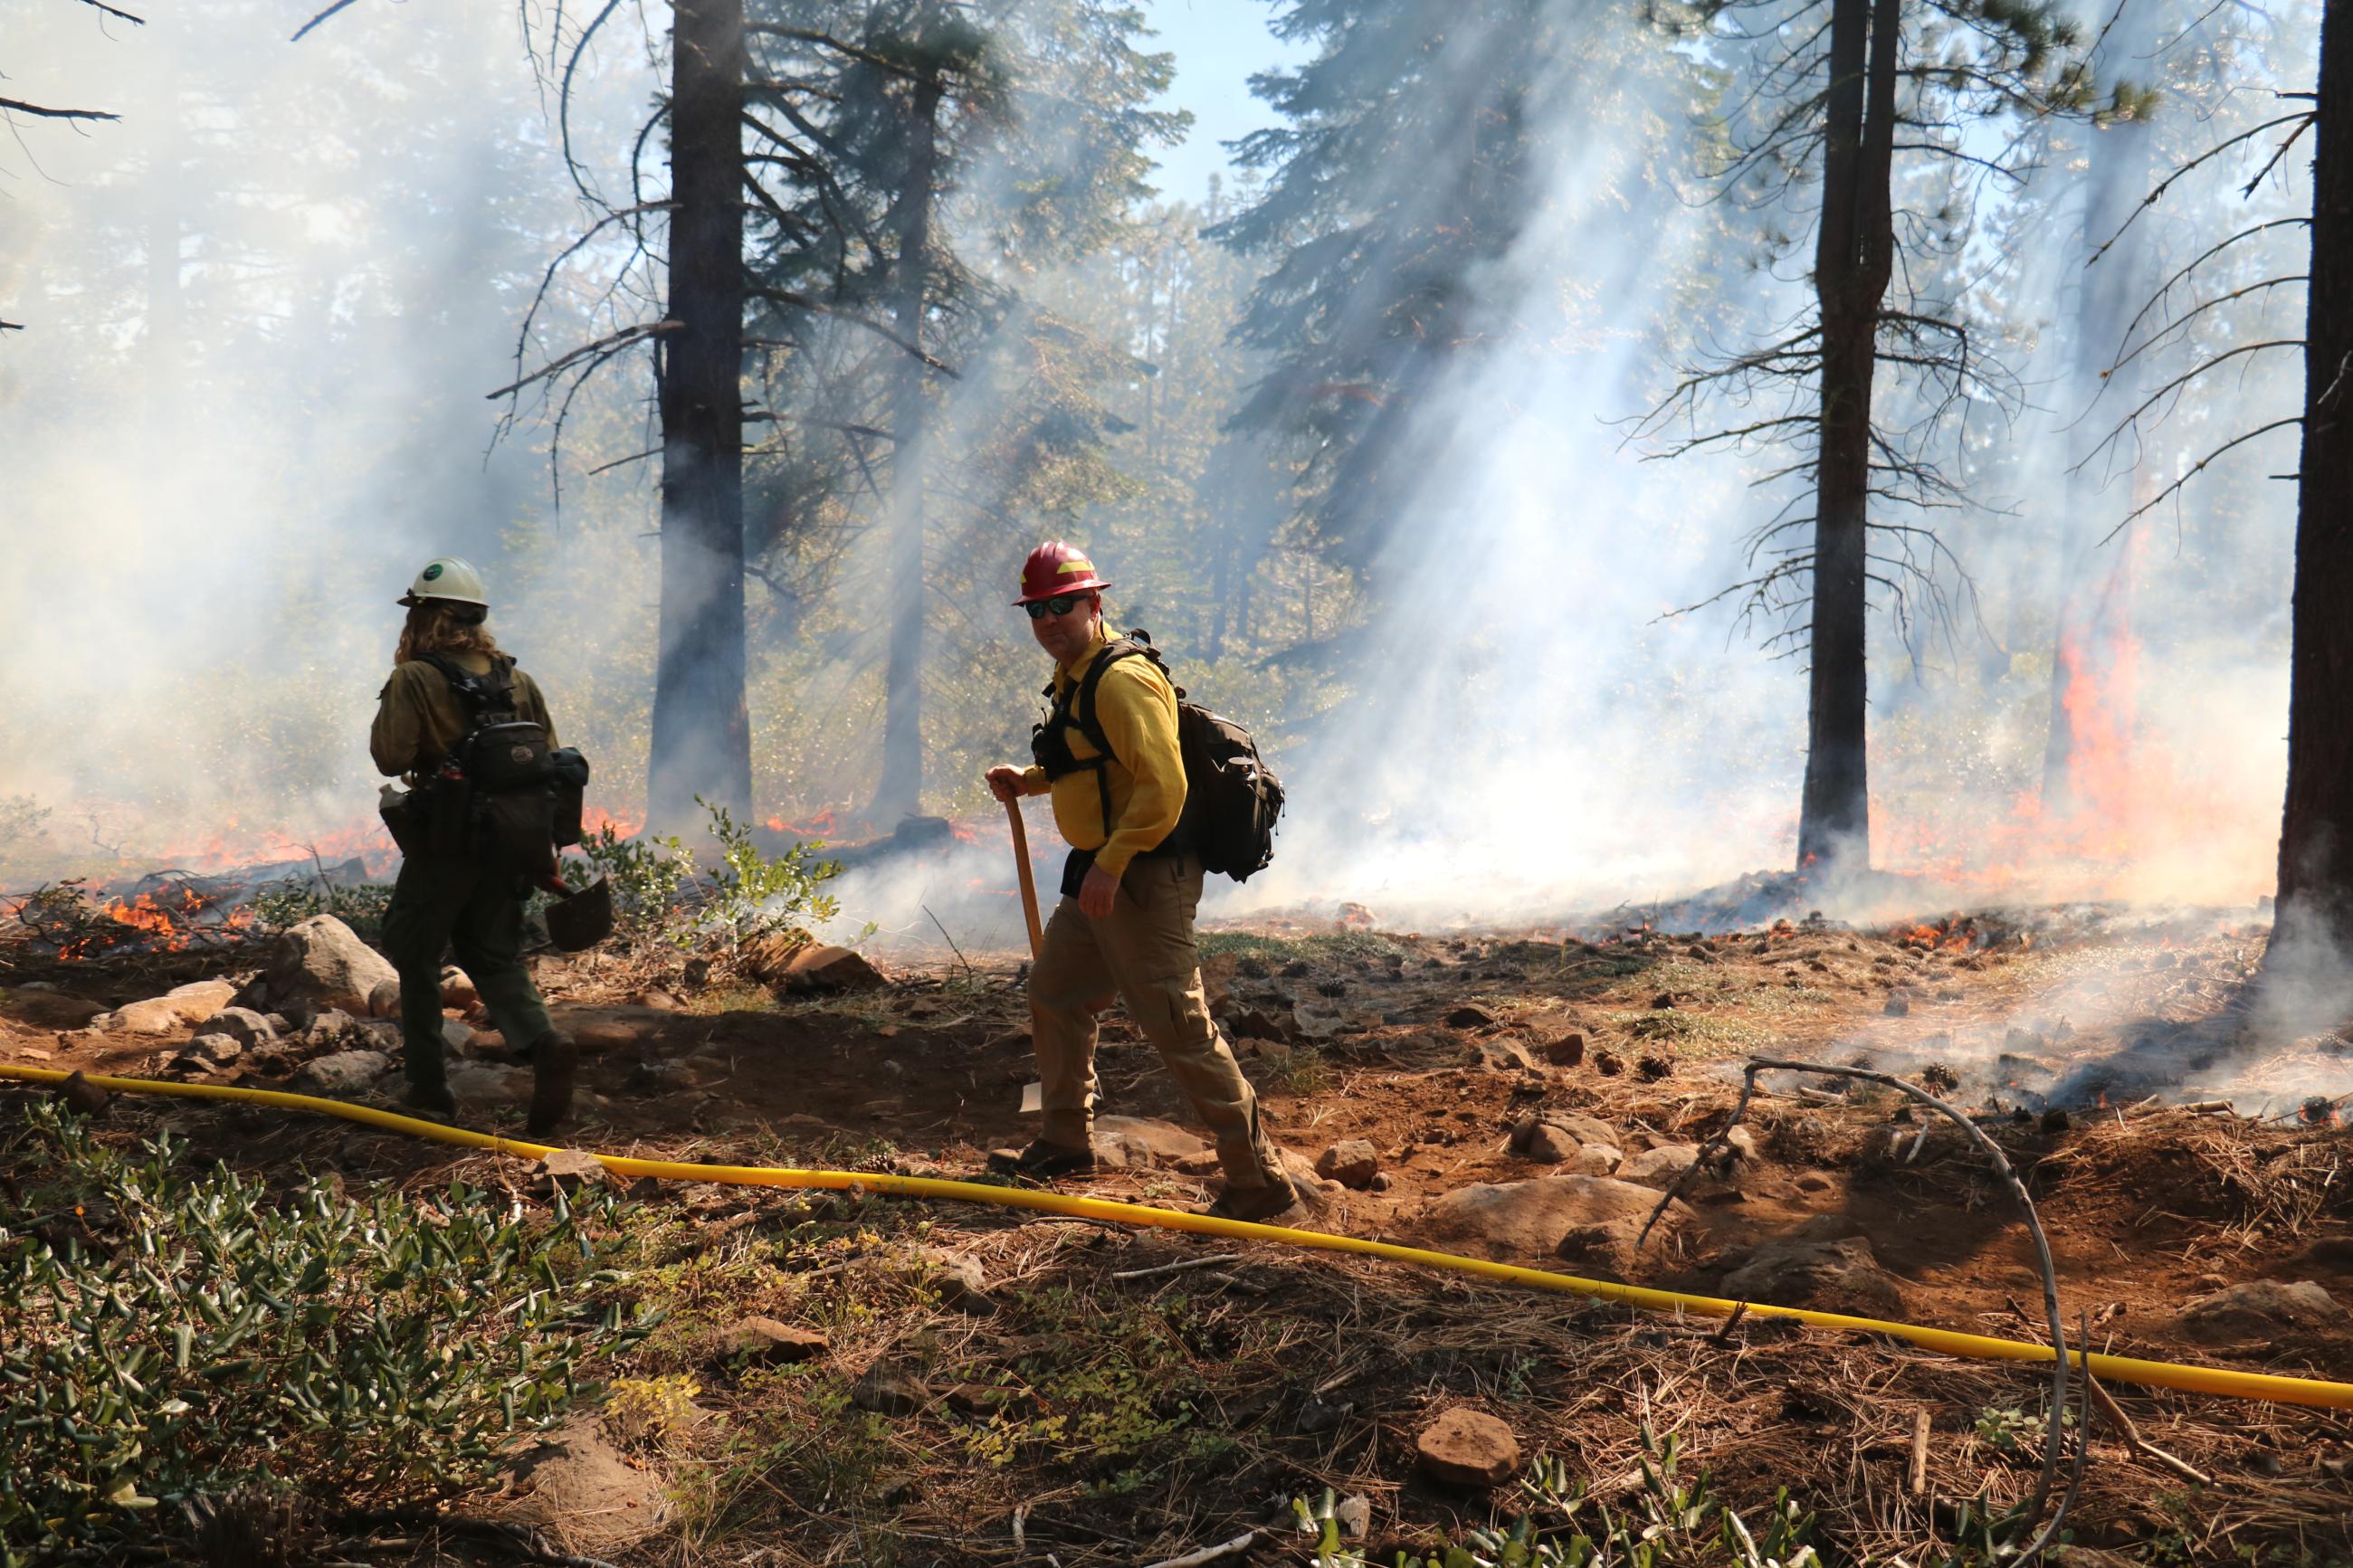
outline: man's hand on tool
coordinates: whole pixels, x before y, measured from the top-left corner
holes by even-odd
[[[1120,884],[1118,879],[1099,868],[1091,867],[1085,875],[1078,900],[1082,911],[1092,918],[1103,918],[1113,913]]]
[[[985,777],[994,797],[1001,803],[1010,803],[1019,798],[1022,793],[1022,769],[1010,765],[999,765],[989,770]]]

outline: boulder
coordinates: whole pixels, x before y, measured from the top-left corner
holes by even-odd
[[[1099,1163],[1115,1169],[1174,1168],[1181,1162],[1209,1151],[1206,1141],[1169,1122],[1152,1119],[1114,1116],[1096,1117],[1093,1128],[1093,1148]]]
[[[828,1353],[831,1346],[824,1333],[788,1325],[762,1315],[744,1319],[718,1332],[712,1345],[712,1360],[750,1365],[787,1364],[808,1361]]]
[[[1633,1238],[1659,1201],[1658,1192],[1603,1176],[1561,1174],[1513,1183],[1472,1184],[1437,1197],[1419,1215],[1416,1227],[1426,1239],[1495,1261],[1526,1262],[1556,1255],[1566,1237],[1577,1237],[1577,1258],[1596,1258],[1620,1270],[1631,1265]],[[1691,1219],[1691,1211],[1677,1202],[1654,1230],[1654,1240]]]
[[[1618,1179],[1663,1191],[1672,1186],[1697,1163],[1700,1149],[1694,1144],[1670,1143],[1628,1155],[1617,1171]]]
[[[210,1016],[229,1005],[237,990],[234,983],[225,980],[208,980],[182,984],[165,993],[165,998],[177,1004],[183,1021],[191,1023]]]
[[[2316,1281],[2288,1283],[2265,1280],[2241,1283],[2191,1301],[2184,1310],[2181,1320],[2187,1332],[2202,1342],[2217,1343],[2285,1336],[2342,1333],[2353,1328],[2353,1316]]]
[[[200,1035],[226,1035],[247,1046],[264,1044],[276,1039],[277,1032],[264,1015],[248,1008],[231,1006],[221,1009],[197,1026]]]
[[[1518,1443],[1509,1426],[1493,1416],[1464,1406],[1444,1411],[1416,1436],[1416,1458],[1420,1470],[1432,1479],[1452,1486],[1484,1489],[1505,1484],[1520,1472],[1522,1458]]]
[[[1352,1188],[1368,1188],[1380,1167],[1377,1152],[1371,1142],[1361,1138],[1338,1142],[1326,1149],[1317,1159],[1314,1167],[1317,1176]]]
[[[111,1031],[153,1036],[174,1033],[185,1024],[177,1003],[167,996],[147,999],[125,1005],[112,1013],[99,1015],[92,1022]]]
[[[262,979],[271,1006],[279,1011],[337,1009],[350,1014],[371,1015],[378,988],[388,984],[397,992],[397,973],[390,963],[363,942],[342,921],[323,913],[297,923],[280,937],[271,947]]]
[[[445,1017],[442,1021],[441,1029],[446,1050],[454,1055],[470,1055],[475,1040],[475,1031],[462,1021]]]
[[[10,989],[6,994],[8,1013],[34,1027],[58,1030],[81,1028],[110,1012],[105,1004],[69,994],[27,986]]]
[[[1550,1123],[1540,1122],[1532,1128],[1525,1139],[1514,1137],[1514,1151],[1526,1158],[1542,1163],[1557,1164],[1569,1161],[1581,1153],[1583,1146],[1565,1130]]]
[[[333,1098],[359,1094],[371,1087],[393,1067],[391,1057],[378,1050],[354,1049],[323,1055],[301,1065],[289,1085],[296,1092]]]
[[[825,944],[812,944],[800,949],[784,966],[781,982],[786,990],[799,992],[862,992],[885,988],[889,983],[885,975],[863,956],[847,948]]]
[[[1742,1265],[1723,1279],[1717,1292],[1734,1300],[1881,1318],[1900,1317],[1906,1308],[1899,1281],[1880,1266],[1867,1240],[1858,1236],[1831,1240],[1788,1239],[1765,1243],[1750,1250]]]
[[[378,984],[370,993],[366,1011],[370,1016],[380,1018],[396,1019],[400,1016],[402,1009],[400,987],[396,982]]]
[[[480,998],[473,983],[462,969],[451,964],[442,970],[439,982],[442,1005],[465,1011],[480,1004]]]

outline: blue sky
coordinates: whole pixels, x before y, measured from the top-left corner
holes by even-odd
[[[1196,120],[1186,143],[1160,153],[1161,170],[1156,181],[1165,198],[1198,201],[1205,195],[1209,174],[1228,170],[1229,158],[1219,144],[1272,122],[1270,110],[1249,94],[1248,79],[1252,72],[1299,60],[1302,52],[1275,39],[1266,29],[1272,8],[1267,0],[1142,0],[1142,8],[1157,37],[1145,47],[1176,54],[1176,79],[1163,106],[1191,110]]]

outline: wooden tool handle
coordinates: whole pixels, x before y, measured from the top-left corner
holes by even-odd
[[[1019,887],[1033,963],[1042,955],[1042,932],[1031,863],[1027,843],[1025,823],[1018,797],[1005,802],[1009,822]]]

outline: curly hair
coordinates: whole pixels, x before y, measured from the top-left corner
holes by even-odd
[[[410,607],[395,651],[395,667],[412,661],[424,654],[475,653],[496,658],[501,650],[484,623],[485,613],[479,606],[429,599]]]

